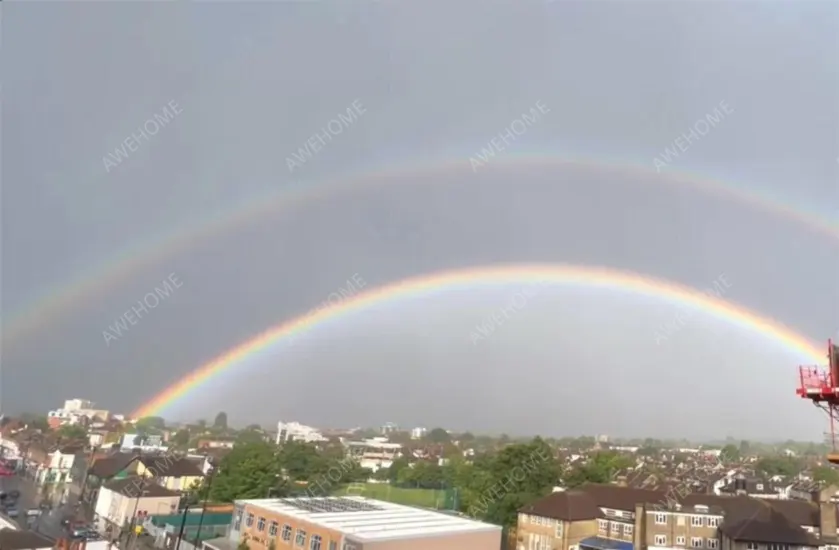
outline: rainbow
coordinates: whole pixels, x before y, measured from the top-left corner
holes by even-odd
[[[431,184],[447,178],[434,177],[439,175],[458,176],[465,180],[476,177],[468,160],[468,153],[458,159],[411,166],[403,164],[372,173],[356,175],[314,185],[291,184],[282,190],[241,201],[229,211],[219,212],[208,218],[127,247],[117,256],[81,274],[69,283],[54,287],[12,314],[10,319],[4,319],[3,345],[10,346],[81,304],[171,257],[188,249],[195,243],[255,222],[262,218],[309,201],[342,193],[354,193],[363,188],[400,184],[400,178],[421,177],[424,183]],[[560,158],[547,154],[517,154],[511,153],[482,168],[481,173],[525,167],[544,168],[569,167],[594,170],[615,178],[636,176],[651,184],[685,186],[756,208],[800,224],[839,243],[839,225],[828,217],[791,207],[789,200],[764,195],[689,174],[657,173],[646,166],[576,158]]]
[[[658,298],[699,310],[771,338],[806,362],[823,363],[825,353],[805,337],[776,321],[759,315],[741,306],[676,283],[631,272],[599,267],[553,264],[514,265],[477,267],[418,276],[359,293],[331,307],[315,310],[303,315],[283,322],[243,342],[194,370],[139,407],[133,414],[134,418],[162,415],[167,408],[198,390],[205,382],[250,359],[274,345],[313,330],[328,321],[363,310],[369,307],[403,298],[431,294],[459,287],[473,287],[477,284],[542,283],[562,285],[579,285],[619,290]]]

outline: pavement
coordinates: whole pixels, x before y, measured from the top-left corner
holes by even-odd
[[[77,491],[73,491],[69,485],[49,485],[39,487],[33,480],[19,476],[0,478],[0,490],[7,493],[16,490],[21,493],[17,503],[18,517],[14,518],[21,528],[31,530],[54,539],[66,536],[66,531],[61,524],[62,520],[68,517],[75,517],[84,521],[89,519],[89,508],[77,505],[79,501]],[[50,508],[41,510],[41,515],[34,517],[27,517],[27,511],[33,509],[39,509],[42,503],[48,504]]]

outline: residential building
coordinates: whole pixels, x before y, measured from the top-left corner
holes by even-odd
[[[321,442],[327,440],[318,429],[295,422],[283,423],[285,422],[278,422],[277,429],[276,443],[279,444],[289,441],[316,442]]]
[[[137,517],[141,519],[151,515],[168,515],[177,511],[180,499],[180,493],[161,486],[146,478],[138,477],[128,477],[121,479],[113,480],[106,484],[99,490],[94,509],[98,520],[96,527],[102,532],[114,533]]]
[[[136,433],[128,433],[123,435],[120,446],[124,450],[138,449],[145,453],[160,453],[168,451],[168,447],[164,446],[162,437],[158,435],[144,435]]]
[[[501,527],[457,516],[359,497],[327,497],[248,500],[236,502],[229,537],[214,546],[213,541],[205,541],[205,546],[215,550],[237,547],[241,541],[246,540],[251,550],[266,550],[270,547],[280,548],[287,546],[309,550],[497,550],[501,544]]]
[[[699,550],[800,550],[808,550],[837,544],[837,507],[830,499],[836,492],[836,487],[822,492],[818,502],[757,499],[746,496],[718,496],[710,494],[682,494],[612,485],[587,484],[575,490],[555,492],[522,508],[518,518],[516,536],[518,550],[570,549],[575,550]]]
[[[394,423],[389,422],[384,424],[381,428],[381,434],[385,436],[399,431],[399,426]]]
[[[154,457],[138,456],[136,460],[132,461],[127,468],[129,475],[134,475],[154,478],[156,483],[174,491],[185,491],[200,483],[204,479],[205,475],[199,463],[186,457],[175,457],[171,455]]]
[[[411,439],[415,440],[419,440],[423,438],[427,433],[427,429],[423,427],[416,427],[411,430]]]
[[[390,443],[386,438],[378,437],[361,441],[345,441],[344,444],[347,449],[348,455],[356,459],[363,468],[369,469],[375,472],[382,468],[388,468],[392,465],[393,461],[401,455],[403,445],[395,443]]]

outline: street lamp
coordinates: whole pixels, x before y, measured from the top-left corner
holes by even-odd
[[[194,546],[198,547],[201,532],[200,531],[202,527],[207,505],[212,487],[212,483],[215,476],[215,468],[211,468],[208,473],[208,481],[207,490],[202,508],[201,514],[194,542]]]

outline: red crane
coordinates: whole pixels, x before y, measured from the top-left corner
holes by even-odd
[[[839,450],[837,450],[837,422],[839,422],[839,347],[828,339],[828,366],[799,366],[800,385],[796,392],[802,398],[811,400],[815,405],[827,412],[829,418],[830,430],[828,434],[831,451],[827,454],[827,459],[830,463],[839,464]]]

